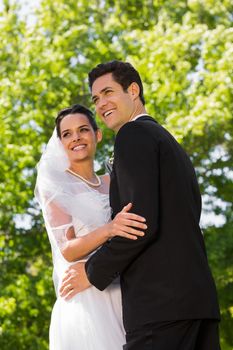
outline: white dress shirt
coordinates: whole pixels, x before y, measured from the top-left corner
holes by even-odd
[[[130,121],[134,121],[142,116],[148,116],[150,115],[146,113],[142,113],[142,114],[137,115]]]

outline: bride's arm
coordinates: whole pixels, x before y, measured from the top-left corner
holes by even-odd
[[[67,240],[66,244],[62,247],[61,251],[65,259],[70,262],[75,261],[84,257],[96,249],[108,240],[115,236],[119,236],[124,237],[128,239],[136,240],[138,236],[143,236],[144,232],[141,230],[145,230],[147,226],[146,226],[144,218],[132,213],[128,213],[132,205],[128,204],[129,205],[125,206],[121,212],[117,214],[115,218],[110,222],[83,236],[79,237],[69,240]],[[68,231],[70,235],[74,234],[74,229],[72,226]]]
[[[47,207],[46,214],[46,220],[55,239],[60,249],[62,254],[67,261],[72,262],[84,257],[99,247],[108,240],[116,236],[120,236],[129,239],[136,240],[138,236],[143,236],[144,234],[142,230],[146,230],[145,219],[138,215],[127,212],[133,207],[131,203],[124,207],[121,212],[118,213],[113,220],[83,236],[75,237],[74,227],[72,225],[72,218],[61,209],[58,205],[53,202],[50,202]]]

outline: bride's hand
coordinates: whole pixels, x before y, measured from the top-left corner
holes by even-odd
[[[112,221],[107,224],[108,228],[108,232],[109,238],[116,237],[114,236],[119,236],[134,240],[136,240],[138,235],[139,236],[144,236],[144,232],[143,231],[148,227],[145,223],[146,219],[136,214],[127,212],[132,208],[132,203],[129,203],[123,208],[121,212],[118,213]]]

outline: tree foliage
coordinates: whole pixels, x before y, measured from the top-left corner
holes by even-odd
[[[233,118],[233,72],[232,68],[233,56],[233,5],[231,0],[137,0],[52,0],[35,1],[22,6],[21,2],[5,0],[1,3],[0,18],[0,77],[0,131],[1,135],[0,150],[0,257],[1,261],[0,292],[0,349],[48,349],[48,331],[51,308],[55,299],[51,279],[52,268],[50,249],[42,218],[33,197],[36,172],[35,167],[43,148],[54,128],[54,118],[58,110],[76,102],[92,107],[87,82],[87,72],[98,63],[114,59],[128,60],[139,70],[144,82],[147,109],[154,117],[174,134],[191,156],[197,171],[204,201],[204,212],[209,215],[203,226],[210,263],[216,280],[222,312],[221,335],[222,349],[231,350],[233,345],[233,268],[232,194]],[[102,125],[105,137],[97,155],[100,165],[110,152],[114,135]]]

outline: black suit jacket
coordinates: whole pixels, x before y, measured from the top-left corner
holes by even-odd
[[[146,218],[148,227],[144,236],[135,241],[117,237],[104,244],[86,263],[86,271],[90,282],[100,290],[105,289],[120,273],[123,303],[123,317],[126,330],[132,330],[152,322],[156,322],[206,318],[219,319],[219,311],[215,285],[208,264],[202,233],[199,226],[199,222],[201,210],[201,198],[195,172],[191,162],[187,155],[170,133],[148,116],[143,116],[133,122],[126,123],[119,131],[116,137],[114,151],[115,155],[110,188],[110,201],[114,216],[129,202],[133,203],[132,212],[140,214]]]

